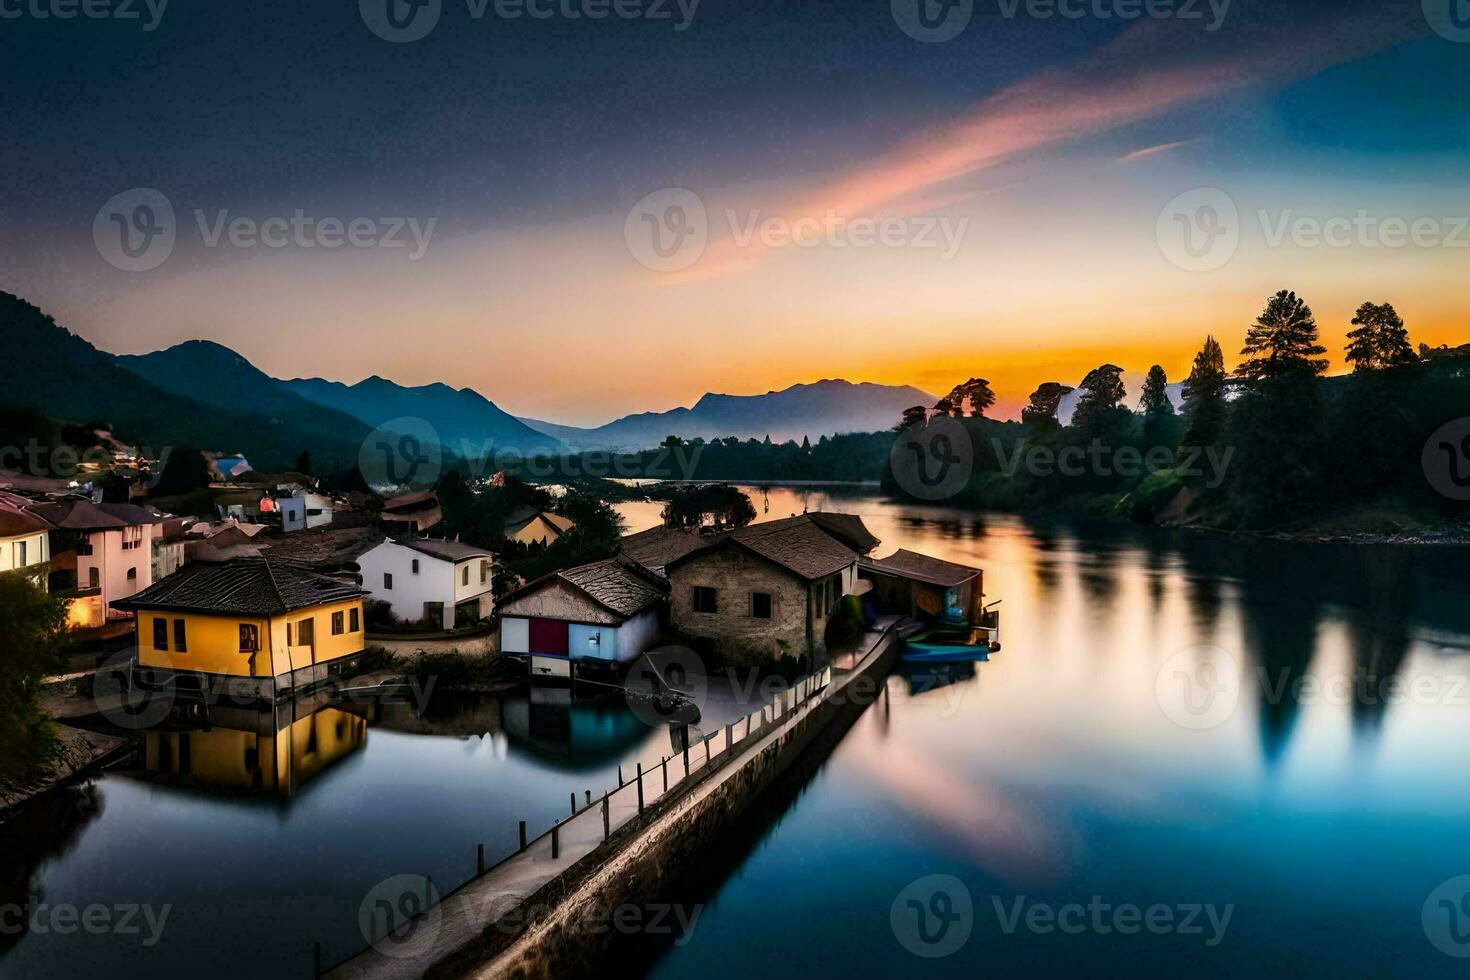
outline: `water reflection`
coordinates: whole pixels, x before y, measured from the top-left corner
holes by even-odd
[[[34,801],[0,827],[5,844],[4,856],[0,858],[0,908],[25,908],[29,902],[47,900],[46,890],[36,882],[36,872],[44,863],[58,859],[72,850],[83,831],[101,815],[103,808],[101,797],[95,786],[88,784],[63,787]],[[24,938],[29,927],[28,917],[20,917],[17,923],[6,921],[7,928],[0,929],[0,957]]]

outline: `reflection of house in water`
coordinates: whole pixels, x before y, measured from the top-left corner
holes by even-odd
[[[289,797],[326,769],[365,746],[368,732],[365,718],[317,699],[279,704],[274,710],[237,707],[214,707],[209,710],[207,728],[160,728],[143,732],[142,761],[144,771],[167,782],[224,792],[253,793]]]
[[[622,697],[576,698],[568,687],[531,686],[528,690],[503,698],[502,721],[513,751],[520,751],[536,757],[561,770],[589,771],[617,763],[648,738],[650,726],[628,709]]]

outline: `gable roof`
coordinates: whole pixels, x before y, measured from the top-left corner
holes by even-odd
[[[0,537],[28,535],[49,531],[51,525],[45,520],[21,506],[0,498]]]
[[[813,580],[833,574],[854,563],[859,555],[854,549],[825,530],[807,514],[794,517],[753,524],[711,538],[707,544],[669,562],[665,569],[671,570],[696,555],[732,544],[742,547],[807,580]],[[860,518],[853,517],[859,524]]]
[[[825,531],[844,543],[860,554],[870,554],[881,542],[867,527],[859,515],[834,512],[812,512],[805,515]]]
[[[629,618],[661,601],[669,591],[668,582],[629,559],[619,556],[551,573],[533,581],[509,594],[497,606],[502,615],[512,612],[509,607],[517,600],[540,591],[550,585],[560,582],[580,592],[598,605],[622,619]]]
[[[148,509],[130,504],[108,503],[97,504],[86,498],[69,498],[61,501],[36,505],[31,510],[57,528],[88,531],[103,530],[160,523],[164,518]]]
[[[462,542],[414,537],[397,537],[390,539],[396,544],[419,552],[434,558],[451,562],[455,562],[476,558],[491,558],[491,552]]]
[[[981,569],[947,561],[911,551],[902,549],[883,559],[864,558],[860,560],[860,567],[882,573],[944,587],[956,587],[980,575]]]
[[[340,580],[314,573],[296,564],[268,557],[236,558],[220,564],[202,563],[191,564],[130,597],[112,602],[113,607],[121,610],[160,609],[213,614],[269,617],[326,603],[349,600],[367,595],[364,590]]]
[[[622,553],[650,570],[661,573],[668,564],[684,555],[705,545],[707,540],[697,531],[659,526],[647,530],[624,536],[621,540]]]
[[[289,561],[322,570],[339,568],[354,563],[367,552],[386,539],[383,532],[372,526],[311,529],[287,536],[268,546],[265,552],[275,559]]]
[[[571,519],[526,505],[516,509],[505,519],[504,530],[506,536],[512,535],[538,520],[548,525],[550,529],[558,533],[563,533],[575,526]]]

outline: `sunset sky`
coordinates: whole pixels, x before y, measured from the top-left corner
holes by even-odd
[[[1233,3],[1216,31],[1203,20],[1036,19],[976,0],[969,25],[953,40],[927,44],[905,34],[883,2],[702,2],[684,31],[673,20],[474,19],[463,0],[446,0],[438,26],[423,39],[398,45],[372,34],[353,2],[199,3],[168,8],[154,31],[112,21],[0,20],[24,53],[0,68],[5,181],[0,186],[0,289],[22,295],[104,350],[137,354],[200,336],[232,347],[274,376],[470,385],[511,412],[580,425],[690,403],[706,390],[746,394],[829,377],[915,385],[940,393],[969,376],[989,377],[1009,415],[1041,380],[1073,383],[1103,360],[1140,373],[1157,361],[1178,381],[1207,332],[1232,354],[1270,292],[1292,287],[1309,300],[1337,361],[1353,309],[1364,300],[1393,301],[1417,343],[1470,343],[1470,153],[1470,45],[1442,37],[1415,2]],[[422,258],[402,248],[211,246],[197,219],[289,217],[299,209],[312,218],[436,221]],[[741,223],[768,218],[899,219],[910,232],[932,225],[964,230],[953,253],[910,245],[765,247],[730,233],[727,210]],[[136,186],[160,190],[176,211],[177,245],[157,269],[127,273],[107,264],[93,241],[93,221],[105,201]],[[708,245],[689,268],[659,272],[640,264],[629,209],[664,187],[692,190],[709,214]],[[1179,267],[1160,212],[1196,188],[1218,188],[1238,209],[1239,244],[1228,261],[1204,272]],[[1428,221],[1418,243],[1272,241],[1282,222],[1356,218]]]

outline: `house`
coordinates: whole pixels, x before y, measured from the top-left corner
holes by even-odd
[[[357,561],[365,588],[370,590],[374,599],[387,602],[395,615],[404,621],[424,623],[437,629],[450,629],[471,624],[490,615],[493,609],[492,590],[492,555],[486,550],[464,543],[405,536],[385,539],[362,554]]]
[[[30,502],[23,498],[0,492],[0,572],[22,571],[32,575],[42,587],[46,587],[50,561],[49,538],[50,524],[27,509]]]
[[[668,564],[678,558],[705,545],[708,540],[697,531],[663,526],[658,526],[647,530],[623,536],[620,545],[620,552],[656,574],[663,575]]]
[[[67,611],[70,624],[88,629],[104,625],[108,619],[124,618],[114,603],[149,587],[153,581],[153,540],[163,519],[153,511],[131,504],[95,503],[87,499],[74,497],[32,506],[31,511],[51,524],[54,537],[67,546],[52,548],[59,557],[62,550],[74,553],[76,595]]]
[[[185,550],[186,561],[224,562],[243,557],[260,557],[263,548],[255,541],[267,529],[264,524],[242,523],[232,518],[223,522],[212,524],[198,522],[190,526],[186,534]]]
[[[158,526],[158,532],[152,540],[152,576],[154,581],[158,581],[179,570],[188,561],[186,525],[189,519],[176,517],[164,519]]]
[[[514,511],[507,517],[504,527],[504,535],[507,540],[528,544],[549,544],[575,526],[574,522],[562,516],[527,506]]]
[[[115,608],[134,614],[138,621],[131,679],[146,689],[166,689],[273,702],[353,672],[364,648],[362,589],[287,562],[263,557],[187,565],[179,572],[115,604]]]
[[[661,610],[667,605],[668,582],[628,558],[617,557],[545,575],[506,596],[500,604],[500,653],[527,658],[533,676],[571,677],[572,664],[605,668],[630,663],[656,643],[660,632]]]
[[[859,562],[859,577],[872,582],[872,601],[891,611],[909,615],[925,614],[933,618],[955,622],[980,623],[983,603],[983,574],[980,569],[901,549],[884,559],[861,558]]]
[[[855,590],[860,548],[876,546],[877,541],[855,515],[806,515],[756,524],[708,537],[703,545],[669,561],[664,568],[671,585],[671,623],[675,629],[730,663],[753,664],[786,654],[811,657],[826,650],[826,630],[842,596]]]
[[[384,501],[378,518],[389,534],[423,534],[442,520],[442,508],[434,490],[424,490],[404,494]]]

